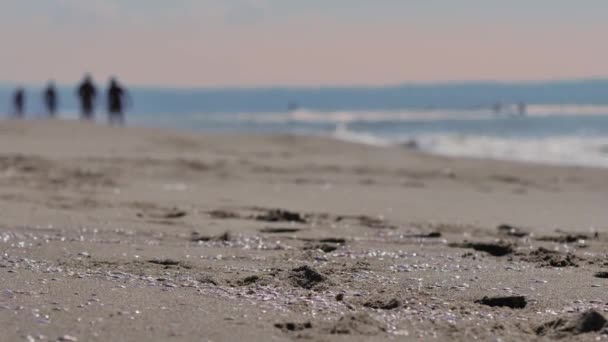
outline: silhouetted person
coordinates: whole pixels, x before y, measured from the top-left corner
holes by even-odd
[[[297,111],[299,109],[299,105],[294,101],[292,101],[288,103],[287,110],[290,112]]]
[[[112,126],[112,124],[125,125],[124,111],[126,103],[128,98],[128,94],[126,90],[121,86],[115,78],[111,78],[109,86],[107,92],[109,122]]]
[[[15,91],[13,97],[14,116],[18,118],[22,118],[24,116],[25,110],[25,91],[22,87],[18,87]]]
[[[46,88],[43,93],[44,103],[49,117],[55,117],[57,112],[58,102],[58,98],[56,89],[54,83],[50,82]]]
[[[94,85],[90,75],[86,75],[83,81],[80,85],[77,90],[77,94],[80,100],[81,110],[81,118],[85,120],[93,120],[94,110],[94,103],[97,95],[97,91],[95,85]]]
[[[492,111],[493,109],[494,114],[501,114],[503,107],[501,103],[499,101],[492,106]]]
[[[525,102],[520,102],[517,107],[518,109],[518,114],[521,116],[525,116],[527,113],[527,106]]]

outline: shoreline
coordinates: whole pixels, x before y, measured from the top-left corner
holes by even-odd
[[[439,157],[395,147],[381,148],[324,138],[289,135],[202,134],[143,127],[113,128],[76,121],[0,121],[0,253],[0,276],[3,280],[0,321],[7,328],[6,339],[65,340],[166,340],[185,341],[246,339],[255,341],[307,339],[334,341],[369,341],[433,339],[463,341],[499,338],[531,341],[540,339],[538,327],[559,317],[566,320],[591,308],[604,313],[606,281],[593,275],[604,270],[608,225],[605,204],[608,198],[607,169]],[[525,308],[493,307],[484,304],[483,297],[524,296]],[[580,337],[598,338],[598,331]]]

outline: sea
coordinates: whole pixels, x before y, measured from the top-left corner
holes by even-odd
[[[179,89],[158,87],[131,87],[130,91],[132,102],[127,114],[128,124],[140,126],[161,127],[206,133],[292,134],[329,137],[359,143],[380,146],[399,146],[438,155],[490,159],[524,161],[549,164],[608,167],[608,80],[578,80],[512,83],[486,82],[455,82],[440,84],[414,84],[380,87],[296,87]],[[60,86],[61,117],[69,119],[77,118],[77,109],[73,86]],[[41,86],[27,86],[28,117],[42,117]],[[4,107],[9,116],[11,84],[0,84],[0,112]],[[97,118],[104,122],[103,102]]]

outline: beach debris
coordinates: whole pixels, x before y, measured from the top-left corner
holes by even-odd
[[[335,298],[336,300],[336,301],[340,302],[344,300],[345,296],[345,294],[343,293],[338,293]]]
[[[196,280],[199,282],[203,284],[211,284],[215,286],[218,286],[219,283],[210,275],[206,274],[202,274],[198,276],[197,275]]]
[[[597,278],[608,279],[608,272],[604,271],[600,272],[595,273],[595,277]]]
[[[346,239],[342,238],[328,237],[326,238],[296,238],[299,240],[307,242],[328,243],[333,244],[337,244],[341,245],[346,244]]]
[[[240,218],[240,215],[234,212],[226,210],[213,210],[209,212],[208,213],[208,214],[211,218],[216,219],[236,219]]]
[[[525,296],[516,296],[494,297],[489,297],[485,296],[480,300],[475,301],[476,303],[492,307],[508,307],[514,309],[521,309],[526,307],[527,303]]]
[[[176,266],[180,264],[180,262],[175,260],[169,259],[154,259],[147,261],[150,263],[166,266]]]
[[[63,342],[76,342],[79,340],[75,337],[70,335],[64,335],[60,337],[59,336],[58,341]]]
[[[588,240],[589,238],[587,235],[583,234],[564,234],[566,235],[552,236],[543,236],[536,238],[536,240],[541,241],[549,242],[564,243],[576,243],[576,242]]]
[[[368,228],[379,229],[397,229],[397,227],[388,223],[383,217],[372,217],[364,215],[353,215],[349,216],[338,216],[334,221],[339,222],[346,220],[353,220],[357,221],[360,225]]]
[[[517,227],[506,224],[502,224],[497,227],[497,228],[499,232],[500,233],[508,236],[520,238],[524,237],[529,235],[529,233]]]
[[[468,242],[464,242],[459,244],[457,243],[448,245],[452,247],[464,248],[473,249],[477,251],[485,252],[493,256],[499,256],[497,257],[508,255],[514,253],[514,247],[512,244],[501,241],[495,243],[487,242]]]
[[[148,217],[154,219],[176,219],[185,217],[188,213],[184,210],[181,210],[177,208],[170,208],[170,209],[157,212],[147,213],[149,214],[143,213],[137,213],[137,216],[141,218],[144,217]]]
[[[286,323],[276,323],[274,326],[277,328],[286,332],[289,331],[301,331],[309,329],[313,328],[312,327],[312,323],[310,322],[300,323],[288,322]]]
[[[305,265],[300,267],[292,269],[289,274],[289,278],[294,285],[301,287],[305,289],[312,289],[316,287],[327,280],[327,278],[313,268],[307,265]]]
[[[252,276],[248,276],[240,280],[238,283],[241,286],[247,286],[253,284],[257,282],[261,279],[259,276],[255,275],[250,275]]]
[[[322,244],[312,245],[308,245],[303,248],[305,250],[320,250],[326,253],[330,253],[338,249],[338,246],[334,244],[324,243]]]
[[[565,338],[586,333],[603,331],[606,328],[607,322],[606,318],[600,313],[593,309],[589,310],[574,316],[565,318],[559,318],[541,325],[535,329],[536,334],[540,336],[545,336],[553,338]]]
[[[190,241],[197,242],[219,241],[227,242],[232,240],[232,236],[230,232],[226,232],[220,235],[216,236],[211,236],[201,235],[200,233],[196,232],[192,232]]]
[[[418,234],[406,235],[406,237],[411,238],[441,238],[443,233],[436,231],[433,232],[425,233]]]
[[[317,240],[321,243],[331,243],[340,244],[344,244],[346,243],[346,239],[342,238],[322,238]]]
[[[163,266],[167,269],[176,266],[183,268],[189,269],[192,267],[181,262],[176,260],[170,259],[151,259],[153,260],[148,260],[148,263],[150,263]]]
[[[275,234],[288,233],[295,233],[300,231],[303,230],[299,228],[281,227],[267,227],[260,230],[261,233]]]
[[[163,215],[163,218],[170,219],[174,219],[181,218],[187,216],[187,212],[183,210],[181,210],[177,208],[173,208]]]
[[[293,212],[281,209],[272,209],[263,214],[257,215],[253,218],[259,221],[272,222],[286,222],[307,223],[306,219],[300,214],[296,212]]]
[[[538,249],[533,251],[529,253],[527,257],[523,258],[524,261],[539,263],[539,267],[578,267],[577,261],[580,259],[571,253],[563,254],[557,251],[549,250],[543,247],[539,247]]]
[[[371,336],[386,332],[386,328],[384,325],[365,313],[359,313],[355,314],[350,314],[343,316],[336,322],[331,325],[327,331],[331,334],[346,335],[353,334]]]
[[[365,307],[374,309],[387,310],[391,310],[399,308],[401,306],[401,302],[397,299],[395,298],[394,298],[386,300],[387,299],[375,299],[367,301],[362,305]]]

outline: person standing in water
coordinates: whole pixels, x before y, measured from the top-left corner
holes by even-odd
[[[82,82],[79,86],[77,90],[77,96],[79,97],[81,109],[81,119],[86,120],[94,120],[94,103],[97,95],[97,91],[95,86],[90,75],[88,73]]]
[[[49,117],[53,118],[56,116],[57,110],[58,101],[57,92],[55,87],[54,82],[50,81],[43,93],[44,103]]]
[[[17,118],[23,118],[25,113],[25,92],[24,88],[20,87],[18,87],[15,91],[13,96],[13,100],[14,116]]]
[[[108,101],[108,114],[109,124],[112,125],[116,124],[119,125],[125,125],[124,108],[128,98],[128,93],[119,83],[114,77],[110,81],[109,86],[107,91]]]

